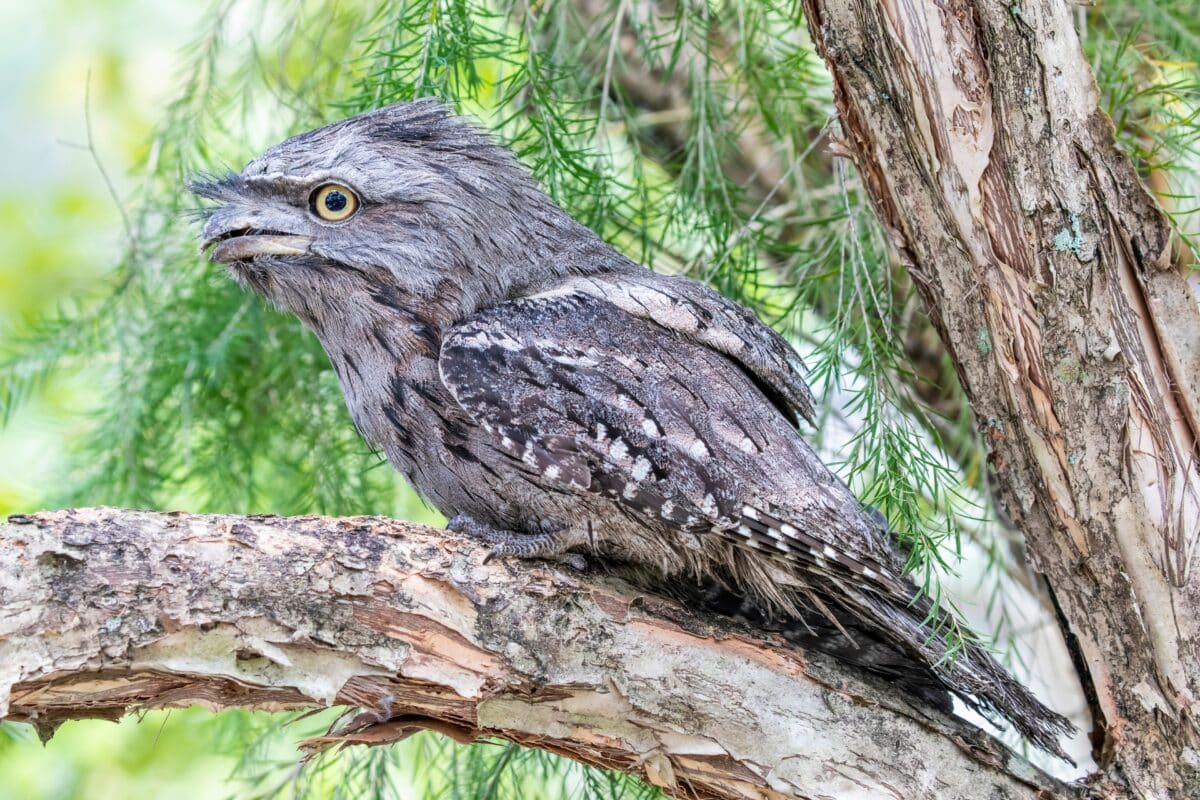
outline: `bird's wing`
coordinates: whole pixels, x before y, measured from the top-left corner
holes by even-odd
[[[599,493],[632,513],[685,532],[719,531],[748,547],[804,564],[806,569],[877,577],[893,591],[894,556],[882,532],[869,520],[848,490],[833,476],[749,376],[727,356],[668,325],[635,316],[589,292],[562,290],[512,301],[477,314],[447,333],[440,353],[441,378],[457,402],[499,442],[497,450],[549,490]]]
[[[798,354],[776,331],[764,324],[750,311],[703,284],[681,277],[664,276],[647,270],[643,272],[576,277],[565,283],[559,291],[585,294],[601,299],[633,316],[724,354],[748,374],[772,403],[792,422],[802,418],[814,424],[814,400],[803,376],[804,366]]]
[[[1030,692],[1012,679],[981,646],[968,639],[954,659],[943,626],[956,625],[952,613],[938,608],[901,575],[902,563],[882,529],[824,466],[764,392],[758,372],[726,353],[733,348],[706,344],[696,330],[682,332],[678,324],[654,318],[656,305],[637,315],[589,291],[566,289],[504,303],[462,322],[442,341],[440,375],[457,403],[496,439],[492,447],[545,491],[600,494],[651,528],[665,526],[684,535],[716,535],[784,563],[799,585],[788,585],[853,641],[842,621],[848,613],[876,636],[925,665],[949,689],[982,714],[1002,713],[1049,753],[1062,754],[1055,736],[1073,729],[1066,719],[1046,709]],[[736,587],[773,602],[773,586],[743,585],[735,573]]]

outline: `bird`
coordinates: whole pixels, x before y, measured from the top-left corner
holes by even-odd
[[[906,552],[879,514],[864,506],[803,438],[801,425],[814,423],[814,405],[800,358],[788,342],[751,311],[690,277],[656,273],[622,254],[552,201],[510,151],[472,120],[454,114],[437,98],[424,98],[383,107],[294,136],[266,150],[238,173],[199,176],[188,188],[208,201],[200,245],[241,284],[297,318],[315,334],[329,357],[356,428],[457,531],[487,543],[492,558],[588,558],[631,566],[644,584],[678,596],[694,589],[763,624],[897,680],[946,709],[952,696],[994,720],[1006,720],[1037,747],[1066,759],[1058,740],[1074,727],[1006,672],[978,639],[953,644],[947,630],[964,626],[905,575]]]

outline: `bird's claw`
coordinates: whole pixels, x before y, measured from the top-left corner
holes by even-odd
[[[509,546],[504,542],[491,548],[483,559],[483,563],[487,564],[498,558],[516,557],[521,558],[548,558],[577,572],[587,572],[588,564],[586,557],[579,553],[529,553],[527,548],[520,545]]]
[[[586,561],[582,555],[565,552],[573,542],[564,535],[562,526],[553,525],[543,526],[543,533],[530,534],[498,529],[482,523],[465,514],[459,514],[450,520],[447,527],[451,531],[465,534],[492,546],[483,559],[484,565],[498,558],[516,557],[527,559],[536,558],[555,559],[578,571],[586,570]]]
[[[466,514],[458,514],[447,523],[447,529],[456,533],[461,533],[483,542],[499,546],[509,539],[513,534],[507,531],[502,531],[483,524]]]

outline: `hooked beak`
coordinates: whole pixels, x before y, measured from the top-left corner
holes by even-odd
[[[210,254],[210,260],[227,264],[250,260],[258,256],[279,256],[302,255],[308,253],[312,239],[306,236],[261,229],[249,217],[219,209],[208,221],[201,234],[201,252],[216,244]]]

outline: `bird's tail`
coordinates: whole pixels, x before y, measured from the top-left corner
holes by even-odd
[[[960,624],[950,611],[935,606],[928,596],[919,596],[915,585],[909,599],[903,600],[862,593],[855,614],[870,615],[874,619],[862,620],[874,630],[883,631],[894,645],[918,659],[948,691],[958,697],[967,705],[992,721],[1007,720],[1027,739],[1041,749],[1070,762],[1059,742],[1059,736],[1074,734],[1075,728],[1069,720],[1045,706],[1030,690],[1012,677],[996,660],[986,646]]]
[[[693,602],[711,612],[744,620],[755,629],[778,634],[799,646],[825,652],[838,660],[885,679],[930,706],[947,713],[952,711],[951,695],[992,721],[1007,720],[1027,739],[1042,750],[1070,762],[1059,742],[1059,736],[1073,733],[1075,728],[1066,718],[1045,706],[1032,692],[1009,675],[986,648],[947,611],[937,607],[913,585],[907,599],[899,600],[864,591],[847,604],[834,603],[821,610],[802,608],[796,617],[784,617],[763,611],[758,603],[715,582],[701,587]],[[828,618],[832,610],[836,620]]]

